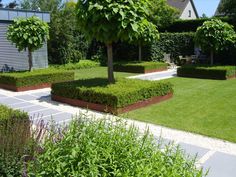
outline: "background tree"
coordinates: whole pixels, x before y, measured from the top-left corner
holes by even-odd
[[[33,16],[27,19],[23,18],[15,19],[13,24],[9,25],[7,35],[8,40],[15,44],[19,51],[28,50],[28,54],[29,72],[30,70],[31,72],[33,63],[32,62],[32,52],[42,47],[44,43],[49,37],[49,29],[47,23],[44,22],[37,17]]]
[[[222,0],[220,5],[219,8],[219,12],[223,14],[227,15],[231,17],[236,17],[236,1],[234,0]]]
[[[221,50],[222,50],[229,47],[236,42],[236,34],[232,26],[227,23],[223,22],[220,20],[216,19],[212,19],[212,20],[204,22],[202,26],[197,28],[195,39],[195,41],[202,49],[206,50],[210,50],[210,53],[211,65],[213,65],[213,58],[214,52]]]
[[[5,7],[5,8],[9,8],[13,9],[17,7],[19,5],[16,1],[16,0],[13,1],[8,3]]]
[[[138,32],[139,27],[142,23],[148,14],[147,0],[118,0],[91,0],[87,1],[78,1],[77,6],[77,12],[78,22],[80,29],[85,35],[88,39],[92,40],[94,38],[98,41],[105,43],[107,47],[108,65],[108,79],[109,83],[114,83],[113,65],[113,61],[112,44],[118,40],[123,41],[132,41],[136,39],[135,35],[139,35]]]
[[[3,8],[3,5],[2,0],[0,0],[0,8]]]

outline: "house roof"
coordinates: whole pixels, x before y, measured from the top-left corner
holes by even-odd
[[[198,17],[199,17],[194,3],[193,0],[167,0],[167,3],[171,6],[176,8],[180,10],[181,13],[181,15],[188,4],[189,2],[191,3],[195,13],[198,19]]]

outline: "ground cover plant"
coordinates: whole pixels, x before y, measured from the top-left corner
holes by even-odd
[[[136,119],[142,121],[165,126],[177,129],[196,133],[233,142],[236,142],[236,134],[231,132],[236,132],[236,121],[235,117],[236,113],[236,94],[235,96],[236,88],[236,80],[232,79],[223,81],[221,80],[196,79],[188,78],[173,78],[166,80],[173,84],[175,92],[174,97],[170,100],[166,102],[163,102],[157,105],[152,105],[148,107],[133,111],[123,115],[125,117]]]
[[[115,109],[122,108],[129,105],[152,98],[152,97],[163,96],[174,92],[171,84],[167,82],[163,83],[147,81],[136,80],[132,79],[118,79],[116,84],[109,84],[107,80],[103,78],[94,78],[92,79],[77,80],[72,82],[56,83],[52,84],[52,95],[60,96],[62,97],[74,99],[81,100],[91,103],[95,103],[111,107]]]
[[[114,64],[114,71],[120,71],[134,73],[143,73],[160,70],[166,70],[168,65],[167,63],[161,62],[118,62]]]
[[[25,148],[28,143],[28,142],[30,135],[30,125],[29,118],[27,114],[16,110],[13,110],[5,106],[1,105],[0,106],[0,176],[4,176],[8,177],[13,176],[21,176],[23,164],[22,161],[22,156],[23,156],[25,152]]]
[[[79,62],[75,63],[70,63],[62,65],[53,64],[55,65],[50,65],[50,68],[70,70],[86,69],[89,68],[98,67],[100,64],[97,62],[90,60],[80,60]]]
[[[236,76],[236,67],[234,66],[216,66],[198,65],[186,65],[177,69],[177,75],[181,77],[190,77],[197,78],[214,79],[218,79],[223,80],[234,77]]]
[[[29,72],[25,71],[21,72],[1,73],[0,74],[0,84],[11,85],[11,86],[20,87],[32,86],[37,85],[56,82],[60,82],[65,81],[74,80],[74,73],[73,71],[69,71],[54,69],[39,69],[41,70],[36,70]]]
[[[35,156],[36,160],[29,165],[29,176],[85,176],[135,176],[139,177],[158,176],[172,176],[176,177],[191,176],[196,176],[200,177],[204,175],[201,169],[196,169],[194,159],[186,158],[182,151],[170,144],[165,146],[164,150],[161,150],[161,143],[155,142],[152,136],[147,130],[144,134],[140,134],[139,130],[133,126],[127,127],[125,122],[118,120],[106,119],[98,120],[89,118],[85,115],[81,115],[77,118],[64,129],[60,128],[58,132],[57,128],[49,134],[52,135],[47,137],[42,145],[43,150],[42,153]]]

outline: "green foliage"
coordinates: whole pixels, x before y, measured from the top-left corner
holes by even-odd
[[[52,176],[56,177],[63,176],[105,176],[109,177],[114,176],[118,177],[131,176],[141,177],[156,176],[173,176],[177,177],[190,176],[204,176],[202,170],[195,169],[195,159],[186,158],[180,149],[171,144],[165,146],[164,150],[161,150],[161,139],[155,141],[152,135],[147,130],[144,134],[140,134],[139,129],[133,126],[127,127],[126,121],[118,120],[105,120],[107,119],[98,120],[92,119],[85,115],[79,115],[80,117],[76,119],[65,129],[60,130],[59,136],[57,129],[51,132],[50,135],[43,144],[44,152],[36,157],[37,159],[36,163],[32,163],[29,168],[30,172],[29,176],[36,176],[40,177],[47,176]]]
[[[71,70],[75,70],[82,69],[91,68],[99,66],[99,63],[94,61],[88,60],[81,60],[77,63],[70,63],[63,65],[50,65],[50,69],[53,68],[51,69],[56,69]]]
[[[212,20],[204,22],[202,26],[197,29],[195,38],[195,42],[199,45],[200,45],[202,49],[211,50],[217,51],[222,50],[226,48],[235,43],[236,39],[236,34],[232,26],[227,23],[220,21],[222,20],[213,19]]]
[[[160,38],[160,40],[152,43],[150,49],[150,58],[154,61],[161,61],[163,58],[163,53],[167,53],[171,54],[171,57],[176,61],[180,55],[192,55],[194,52],[194,40],[193,42],[194,37],[194,33],[161,33]]]
[[[22,157],[25,151],[25,148],[28,143],[30,135],[30,127],[29,116],[25,113],[21,112],[17,110],[14,110],[2,105],[0,105],[0,176],[4,176],[8,177],[13,176],[21,176],[22,170]]]
[[[0,76],[0,83],[3,84],[12,85],[18,87],[31,86],[43,84],[48,83],[58,82],[74,80],[74,73],[73,71],[69,71],[53,69],[44,69],[40,70],[36,70],[31,72],[21,72],[5,73],[1,73]]]
[[[47,23],[44,22],[37,17],[33,16],[26,19],[22,18],[15,19],[13,24],[9,25],[7,35],[8,40],[12,41],[15,44],[19,51],[22,51],[27,49],[32,52],[42,47],[47,38],[49,38],[49,31]]]
[[[236,69],[235,66],[207,66],[201,65],[190,65],[192,66],[185,65],[187,66],[183,66],[177,69],[177,75],[183,77],[204,78],[202,79],[216,79],[223,80],[227,79],[231,77],[235,77],[236,73]]]
[[[168,83],[162,83],[149,81],[145,81],[129,79],[123,79],[119,80],[114,84],[109,84],[105,79],[99,78],[95,78],[93,79],[79,80],[71,82],[60,83],[56,83],[52,85],[52,94],[68,98],[77,99],[85,101],[92,103],[96,103],[101,104],[115,108],[119,108],[124,107],[137,102],[148,99],[155,96],[162,96],[173,92],[172,84]]]
[[[124,72],[137,73],[144,73],[148,71],[148,70],[152,70],[157,69],[155,70],[167,69],[168,64],[167,63],[159,62],[128,62],[119,62],[114,64],[114,71]]]
[[[133,41],[139,34],[139,24],[142,24],[142,22],[145,22],[145,18],[147,15],[147,1],[145,0],[140,1],[136,0],[114,1],[116,0],[91,0],[89,1],[78,1],[77,8],[77,13],[78,21],[81,31],[85,34],[87,38],[91,39],[96,38],[99,42],[110,43],[115,42],[119,40],[126,41]]]
[[[159,1],[153,0],[149,0],[149,14],[148,19],[159,28],[164,28],[171,24],[178,18],[179,12],[178,10],[168,5],[166,0],[157,0]]]

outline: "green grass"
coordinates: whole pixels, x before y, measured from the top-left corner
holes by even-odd
[[[107,67],[95,67],[97,68],[84,69],[80,69],[75,71],[75,77],[76,81],[78,79],[95,78],[99,78],[98,77],[102,78],[103,77],[107,78]],[[118,72],[114,72],[114,76],[117,78],[122,78],[134,75],[133,73]]]
[[[174,97],[170,100],[144,108],[136,110],[124,115],[123,116],[138,120],[182,130],[193,132],[234,142],[236,142],[236,79],[228,80],[224,81],[200,79],[179,78],[168,79],[174,86]]]

